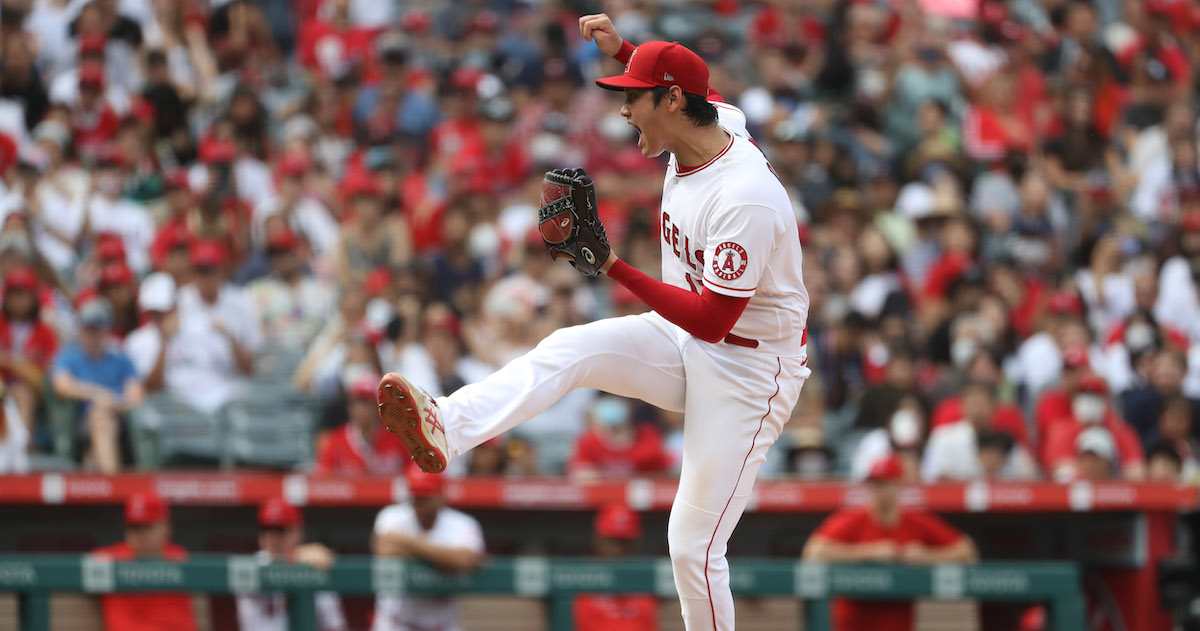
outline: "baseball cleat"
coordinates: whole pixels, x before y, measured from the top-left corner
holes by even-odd
[[[378,388],[378,406],[380,418],[388,430],[398,437],[410,453],[413,460],[421,470],[430,473],[442,473],[448,464],[448,451],[441,413],[434,399],[400,375],[393,372],[383,376]]]

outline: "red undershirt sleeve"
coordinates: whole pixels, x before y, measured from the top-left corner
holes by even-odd
[[[636,47],[626,40],[623,40],[620,50],[612,57],[617,61],[623,64],[627,64]]]
[[[608,272],[609,276],[632,292],[652,309],[668,320],[698,338],[711,343],[722,341],[728,335],[749,302],[750,297],[737,297],[725,295],[712,291],[705,291],[702,295],[661,282],[645,274],[618,258]]]

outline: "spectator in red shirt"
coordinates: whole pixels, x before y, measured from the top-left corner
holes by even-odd
[[[410,459],[402,443],[378,422],[377,397],[378,375],[370,374],[356,380],[349,389],[347,402],[348,420],[344,425],[332,431],[321,446],[316,465],[316,474],[357,475],[379,475],[394,476],[404,472]]]
[[[57,335],[41,318],[38,297],[39,282],[35,273],[29,268],[22,267],[11,270],[4,276],[3,301],[0,311],[0,372],[27,426],[31,428],[48,368],[57,351]]]
[[[979,556],[971,539],[931,513],[902,507],[899,500],[903,467],[897,458],[889,458],[878,462],[872,467],[867,479],[869,501],[866,507],[846,507],[834,513],[821,524],[806,544],[802,555],[804,560],[826,562],[941,563],[972,562]],[[914,627],[914,608],[911,602],[854,601],[838,597],[833,604],[833,631],[911,631]]]
[[[658,627],[656,596],[649,594],[578,594],[574,600],[574,630],[579,631],[656,631]],[[639,515],[624,504],[608,504],[598,512],[595,522],[594,553],[596,557],[609,559],[632,556],[638,551],[641,529]]]
[[[95,550],[93,554],[117,561],[146,560],[154,559],[181,562],[187,559],[187,551],[170,541],[169,508],[162,498],[152,493],[138,492],[130,496],[125,507],[125,541]],[[106,631],[195,631],[197,627],[190,596],[180,593],[118,593],[101,596],[101,607]]]
[[[576,442],[573,454],[568,465],[568,474],[578,480],[608,479],[665,472],[670,463],[659,431],[649,424],[634,424],[628,402],[617,397],[601,396],[595,403],[591,413],[592,425]]]
[[[1078,472],[1076,461],[1078,444],[1086,430],[1097,427],[1106,429],[1114,445],[1114,457],[1119,461],[1124,479],[1141,479],[1146,475],[1143,448],[1135,431],[1116,415],[1109,403],[1107,385],[1100,376],[1088,374],[1079,379],[1077,392],[1072,396],[1070,415],[1057,421],[1048,428],[1043,438],[1041,454],[1043,468],[1057,479],[1064,480],[1075,478]]]
[[[1090,373],[1090,361],[1087,348],[1069,348],[1062,352],[1062,371],[1057,387],[1045,390],[1038,399],[1035,410],[1036,434],[1041,446],[1038,452],[1044,452],[1044,441],[1050,427],[1057,422],[1070,417],[1073,398],[1079,388],[1080,380]]]

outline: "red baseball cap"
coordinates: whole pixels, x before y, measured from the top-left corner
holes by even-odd
[[[1196,210],[1185,213],[1181,222],[1181,228],[1186,232],[1195,232],[1200,231],[1200,211],[1194,211]]]
[[[444,484],[444,479],[441,475],[423,472],[418,468],[414,466],[409,468],[406,477],[410,493],[414,497],[422,498],[435,496],[441,494]]]
[[[1106,381],[1100,376],[1093,374],[1083,376],[1079,383],[1079,391],[1102,395],[1106,395],[1108,391],[1108,386]]]
[[[279,172],[281,177],[286,177],[301,176],[305,174],[309,171],[310,165],[308,158],[302,154],[293,152],[286,155],[281,159],[279,166]]]
[[[198,155],[201,161],[207,164],[222,163],[229,163],[233,162],[237,154],[237,146],[232,141],[219,139],[210,137],[199,144]]]
[[[191,231],[186,225],[181,223],[169,228],[163,238],[165,250],[169,251],[178,248],[190,248],[195,239]]]
[[[374,176],[369,173],[358,171],[353,171],[344,178],[343,185],[344,192],[347,197],[366,196],[378,196],[381,192]]]
[[[112,234],[102,234],[97,239],[96,249],[97,257],[100,261],[108,262],[115,261],[126,261],[126,252],[120,237]]]
[[[1070,348],[1063,351],[1063,363],[1064,367],[1074,369],[1085,368],[1090,365],[1090,360],[1086,348]]]
[[[1075,293],[1068,291],[1061,291],[1053,293],[1049,300],[1048,309],[1051,314],[1069,314],[1078,316],[1083,314],[1085,307],[1082,301]]]
[[[298,509],[286,502],[281,498],[276,497],[267,500],[260,507],[258,513],[258,523],[261,528],[291,528],[300,526],[302,522],[302,517]]]
[[[368,399],[373,400],[377,399],[380,377],[375,374],[368,374],[360,377],[352,383],[349,394],[351,398],[360,399]]]
[[[95,65],[88,65],[80,67],[78,75],[80,85],[102,86],[105,82],[105,71],[103,66]]]
[[[596,536],[617,539],[626,539],[631,540],[640,538],[641,529],[640,518],[637,513],[624,504],[610,504],[603,507],[597,514],[594,527]]]
[[[199,267],[218,267],[224,265],[226,258],[224,247],[219,242],[207,240],[195,242],[192,246],[190,252],[190,260],[193,265]]]
[[[684,92],[703,96],[708,94],[709,71],[705,62],[695,53],[676,42],[654,41],[640,45],[633,51],[623,74],[596,80],[598,86],[612,90],[631,88],[640,89],[678,85]]]
[[[169,518],[169,509],[165,501],[159,496],[152,492],[137,492],[129,497],[125,506],[125,521],[127,525],[150,525],[164,521]]]
[[[867,481],[898,481],[903,478],[904,474],[903,466],[899,458],[892,454],[872,464],[868,472]]]
[[[133,274],[124,262],[115,262],[104,265],[101,271],[100,278],[100,285],[107,286],[133,283]]]
[[[3,279],[5,291],[20,290],[35,291],[38,285],[38,278],[34,271],[27,267],[18,267],[11,270],[5,274]]]
[[[107,43],[107,37],[102,34],[94,33],[80,36],[78,42],[78,53],[81,55],[91,53],[104,53]]]
[[[276,231],[267,238],[266,243],[267,252],[289,251],[296,247],[299,243],[299,238],[290,230],[285,228]]]

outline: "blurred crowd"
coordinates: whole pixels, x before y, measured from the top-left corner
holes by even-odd
[[[1187,0],[799,0],[679,2],[600,2],[301,0],[3,0],[0,4],[0,373],[6,386],[0,435],[0,470],[73,465],[104,472],[173,464],[139,455],[144,431],[179,432],[144,419],[146,409],[188,409],[215,425],[236,405],[301,406],[311,418],[311,452],[288,465],[333,474],[397,474],[407,466],[405,451],[377,423],[373,390],[382,372],[399,371],[436,396],[483,377],[558,328],[646,309],[633,295],[603,278],[593,282],[549,259],[535,229],[539,185],[546,168],[583,165],[597,182],[601,215],[620,256],[653,276],[659,272],[658,215],[664,160],[644,160],[619,112],[621,95],[594,88],[591,79],[621,68],[578,35],[578,16],[604,10],[627,41],[679,40],[709,62],[712,87],[746,113],[749,129],[791,194],[805,250],[810,379],[766,474],[865,477],[873,464],[896,454],[909,480],[1026,479],[1193,479],[1197,473],[1196,414],[1200,400],[1200,169],[1194,64],[1200,64],[1200,10]],[[681,458],[681,418],[635,402],[579,390],[527,423],[452,463],[458,474],[568,475],[580,480],[671,473]]]

